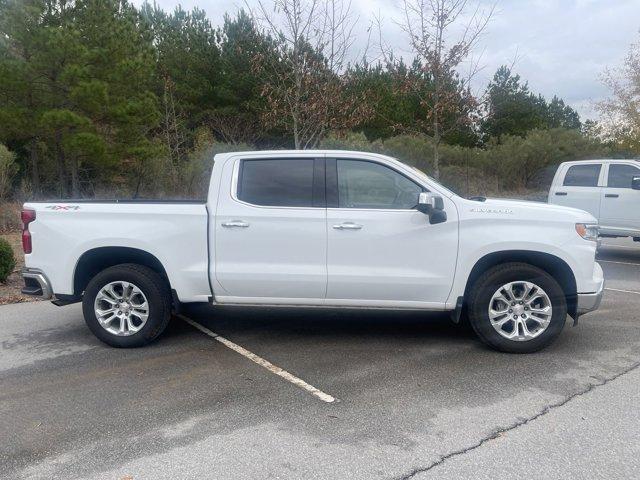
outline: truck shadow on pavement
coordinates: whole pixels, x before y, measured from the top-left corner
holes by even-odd
[[[229,332],[247,334],[256,333],[282,335],[343,336],[376,337],[380,336],[403,337],[422,336],[432,338],[473,338],[473,333],[469,325],[464,324],[454,324],[447,313],[416,311],[349,309],[321,309],[288,307],[278,308],[226,307],[203,305],[194,305],[183,311],[186,316],[205,325]]]

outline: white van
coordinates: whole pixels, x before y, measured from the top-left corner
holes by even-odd
[[[578,208],[587,211],[597,218],[599,222],[601,236],[631,237],[636,241],[640,241],[640,161],[634,160],[599,159],[593,160],[566,162],[559,166],[552,183],[548,198],[548,203]]]

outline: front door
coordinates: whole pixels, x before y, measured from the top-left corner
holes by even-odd
[[[426,190],[413,180],[388,166],[373,161],[346,159],[327,159],[327,192],[328,272],[327,304],[423,307],[442,307],[451,289],[457,257],[458,233],[457,211],[448,198],[444,199],[448,221],[431,226],[427,216],[416,210],[419,193]]]
[[[552,203],[584,210],[590,213],[596,218],[600,217],[601,193],[602,189],[599,185],[602,167],[602,163],[589,163],[581,164],[569,165],[562,180],[562,185],[552,186],[552,192],[553,196]]]
[[[324,159],[315,159],[308,154],[303,153],[293,158],[251,158],[230,160],[224,167],[221,185],[232,185],[220,191],[216,212],[213,249],[215,279],[222,290],[215,297],[220,303],[306,303],[310,300],[322,303],[326,292],[326,254],[327,250],[326,213],[324,202]]]
[[[640,231],[640,191],[631,189],[631,182],[634,177],[640,177],[640,168],[629,163],[611,163],[608,167],[607,184],[602,190],[600,222],[601,227],[612,233],[616,231],[624,231],[629,232]]]

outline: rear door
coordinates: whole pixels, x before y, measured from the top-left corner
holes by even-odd
[[[550,202],[556,204],[577,208],[591,213],[594,217],[599,218],[602,186],[600,188],[603,171],[603,163],[591,162],[590,163],[568,164],[562,166],[563,171],[559,172],[559,181],[554,185],[551,194]]]
[[[221,302],[260,303],[306,303],[310,300],[321,303],[326,294],[326,259],[327,251],[326,212],[324,196],[324,159],[315,158],[309,154],[301,153],[294,157],[272,158],[233,158],[226,163],[223,169],[215,219],[214,242],[215,279],[222,290],[216,293],[216,299]]]
[[[458,245],[458,224],[456,207],[448,198],[443,197],[448,218],[444,223],[431,225],[427,216],[415,209],[419,194],[426,189],[409,177],[383,163],[361,159],[339,158],[327,160],[327,194],[328,272],[327,303],[338,305],[395,306],[442,307],[450,292],[454,275]]]
[[[611,234],[618,230],[630,232],[640,231],[640,191],[631,189],[631,184],[633,177],[640,177],[640,168],[630,162],[612,162],[608,166],[606,187],[602,189],[600,225],[604,229],[612,230]]]

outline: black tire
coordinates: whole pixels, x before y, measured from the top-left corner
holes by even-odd
[[[166,329],[171,317],[171,297],[169,285],[166,280],[150,268],[135,264],[121,264],[105,269],[92,278],[85,290],[82,303],[85,322],[97,338],[110,346],[122,348],[131,348],[144,346],[155,340]],[[137,286],[146,297],[149,308],[148,317],[145,324],[139,331],[128,336],[119,336],[108,331],[99,324],[94,308],[94,303],[97,295],[104,286],[117,281],[129,282]]]
[[[497,350],[510,353],[531,353],[541,350],[549,345],[558,337],[564,326],[567,314],[567,306],[565,293],[556,280],[544,270],[525,263],[506,263],[495,266],[487,271],[475,282],[470,291],[468,307],[470,324],[477,335],[484,343]],[[492,296],[501,287],[509,282],[527,281],[533,283],[543,289],[547,294],[551,303],[552,313],[550,322],[546,329],[538,337],[525,341],[509,340],[498,333],[491,324],[489,317],[489,306]]]

